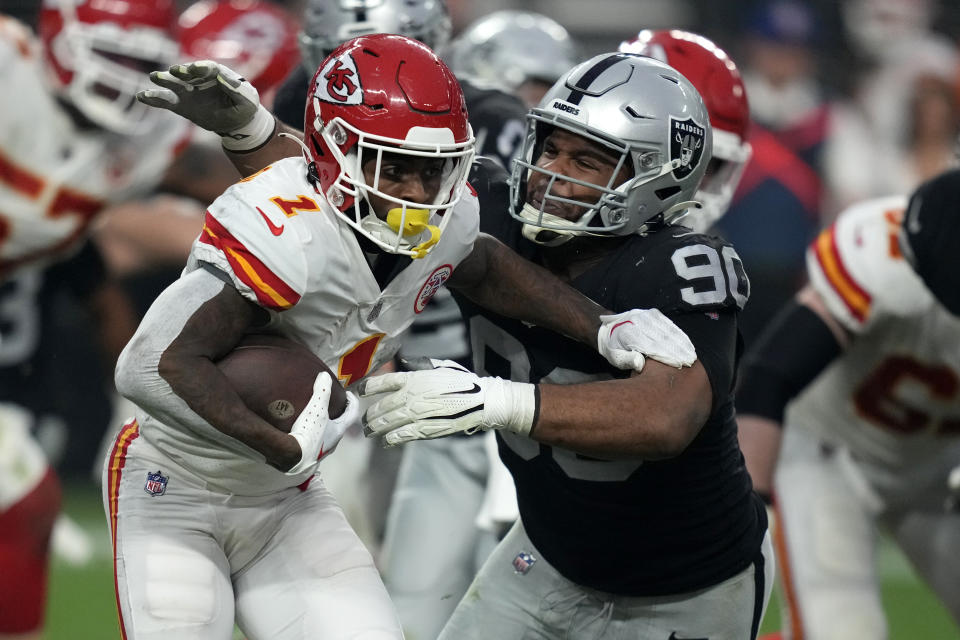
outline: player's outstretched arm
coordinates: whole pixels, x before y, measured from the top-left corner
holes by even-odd
[[[258,93],[251,83],[228,67],[209,60],[172,65],[167,71],[155,71],[150,74],[150,79],[158,88],[138,92],[137,99],[147,105],[168,110],[189,120],[201,128],[214,132],[221,136],[224,149],[240,173],[245,177],[282,158],[297,155],[301,152],[296,144],[279,136],[282,131],[301,138],[301,133],[280,123],[259,101]]]
[[[596,348],[610,363],[619,368],[641,370],[646,356],[675,367],[691,366],[696,358],[696,352],[688,337],[658,310],[634,310],[621,314],[611,315],[603,308],[543,268],[521,257],[502,243],[487,234],[480,234],[470,255],[458,266],[448,284],[480,305],[502,315],[519,319],[570,337]]]
[[[423,369],[372,377],[360,383],[360,396],[387,394],[369,407],[363,419],[365,435],[382,437],[388,446],[419,439],[431,439],[459,432],[470,433],[491,429],[503,429],[587,455],[609,459],[624,458],[659,459],[680,455],[706,422],[712,408],[712,390],[704,368],[698,361],[691,367],[679,369],[654,362],[627,379],[571,385],[534,384],[513,382],[496,377],[480,377],[451,361],[429,361]]]

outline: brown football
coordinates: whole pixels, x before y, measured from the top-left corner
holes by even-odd
[[[314,354],[304,346],[290,339],[276,335],[252,334],[244,337],[234,350],[217,362],[217,366],[230,382],[248,408],[282,431],[289,432],[294,422],[312,395],[314,380],[321,371],[328,370],[334,382],[328,407],[330,417],[339,417],[346,407],[346,393],[333,372]]]

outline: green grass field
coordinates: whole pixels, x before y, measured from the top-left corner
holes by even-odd
[[[96,544],[93,562],[83,567],[72,566],[55,559],[51,579],[46,640],[112,640],[120,637],[114,598],[112,567],[106,525],[98,489],[91,486],[66,486],[64,498],[65,511],[84,529],[93,536]],[[891,640],[960,640],[960,634],[943,608],[924,585],[920,584],[903,557],[891,545],[884,545],[881,554],[881,565],[884,578],[883,597],[889,619]],[[779,608],[775,595],[762,628],[764,633],[779,629]]]

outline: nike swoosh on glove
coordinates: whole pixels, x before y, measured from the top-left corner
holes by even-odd
[[[621,369],[631,369],[642,371],[646,358],[651,358],[669,366],[680,368],[693,365],[697,358],[695,347],[686,334],[658,309],[634,309],[620,314],[600,316],[601,326],[598,332],[598,351],[614,366]]]
[[[364,432],[368,437],[382,436],[387,447],[414,440],[438,438],[460,432],[469,434],[488,429],[507,429],[525,436],[529,435],[538,414],[539,396],[535,384],[508,382],[497,377],[480,377],[451,360],[422,359],[422,370],[385,374],[369,378],[360,383],[359,394],[363,397],[384,393],[388,394],[368,408],[363,418]]]
[[[333,420],[328,415],[328,405],[333,383],[331,376],[323,370],[314,381],[313,394],[291,428],[290,435],[296,439],[301,449],[301,460],[288,471],[286,475],[297,475],[313,467],[322,459],[334,451],[347,430],[358,423],[359,413],[359,401],[353,393],[346,392],[346,405],[342,414]]]
[[[221,135],[224,148],[233,151],[248,151],[260,146],[270,139],[276,124],[273,115],[259,103],[259,95],[253,85],[230,68],[210,60],[203,60],[184,64],[173,65],[166,71],[155,71],[150,74],[150,81],[162,88],[140,91],[136,96],[139,101],[153,107],[166,109],[183,117],[200,127]]]

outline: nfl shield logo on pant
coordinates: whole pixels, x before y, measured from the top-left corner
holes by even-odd
[[[528,573],[537,559],[532,554],[520,551],[514,559],[512,563],[516,573],[522,575]]]
[[[148,472],[144,490],[149,494],[153,496],[159,496],[164,494],[166,489],[169,477],[161,475],[163,474],[159,470],[155,473]]]

